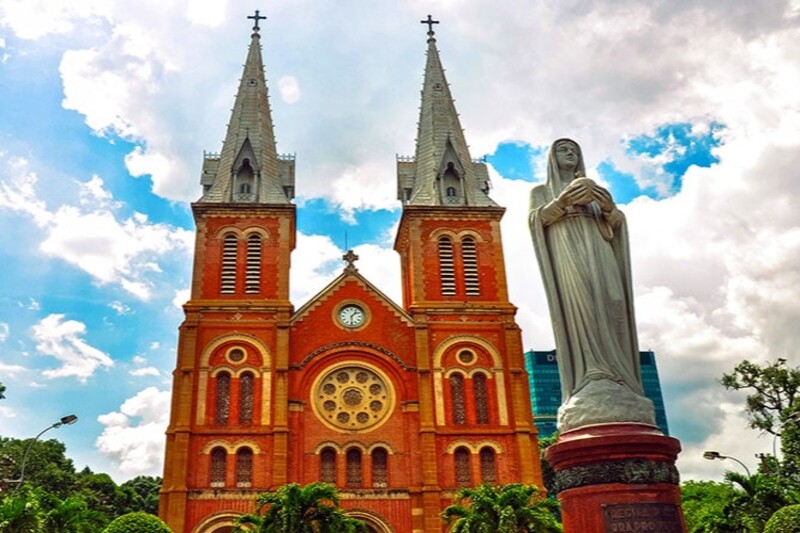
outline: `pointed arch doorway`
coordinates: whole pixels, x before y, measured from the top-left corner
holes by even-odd
[[[355,510],[353,511],[347,511],[347,515],[351,517],[356,518],[362,521],[366,524],[368,533],[395,533],[394,528],[382,517],[371,511],[359,510]]]

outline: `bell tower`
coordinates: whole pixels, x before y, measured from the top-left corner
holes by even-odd
[[[179,330],[177,364],[173,376],[173,396],[168,430],[160,515],[174,531],[189,531],[206,516],[230,522],[231,511],[251,512],[254,494],[287,482],[287,407],[288,330],[293,308],[289,300],[290,255],[295,246],[294,157],[277,153],[261,51],[259,22],[265,18],[256,11],[249,49],[222,149],[218,154],[205,153],[201,175],[202,197],[191,205],[197,229],[190,300],[184,305],[185,319]],[[214,531],[214,524],[209,521],[201,530]]]
[[[485,163],[471,158],[436,45],[433,25],[439,23],[428,16],[427,51],[415,156],[397,158],[398,198],[404,206],[394,247],[401,257],[403,306],[416,323],[416,359],[420,391],[420,435],[422,456],[425,531],[436,531],[440,503],[438,491],[501,481],[486,475],[495,464],[498,471],[510,474],[506,479],[542,486],[536,428],[533,424],[519,327],[515,321],[516,308],[509,302],[500,225],[505,210],[489,198],[489,178]]]

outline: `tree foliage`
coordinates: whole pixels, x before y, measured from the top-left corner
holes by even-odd
[[[562,530],[556,517],[559,507],[558,503],[543,496],[537,487],[523,484],[511,484],[502,486],[481,485],[477,487],[460,489],[456,496],[456,502],[445,509],[442,514],[443,519],[449,526],[450,533],[516,533],[531,532],[554,533]]]
[[[764,533],[800,533],[800,505],[790,505],[777,510],[767,522],[764,529]]]
[[[122,515],[111,522],[103,531],[103,533],[172,533],[170,528],[161,520],[156,516],[143,512],[133,512]]]
[[[258,513],[246,515],[237,520],[237,531],[257,531],[261,533],[355,533],[367,531],[365,524],[361,521],[347,516],[339,507],[339,498],[336,488],[331,484],[316,482],[303,486],[294,482],[280,487],[277,491],[262,494],[258,500]]]
[[[734,519],[727,515],[727,508],[734,498],[735,490],[730,483],[721,483],[710,481],[686,481],[681,487],[682,507],[688,533],[736,533],[737,530]]]

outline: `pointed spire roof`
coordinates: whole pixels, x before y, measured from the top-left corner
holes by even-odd
[[[398,165],[399,195],[401,200],[410,205],[456,205],[443,199],[445,192],[441,181],[449,167],[460,177],[457,205],[489,206],[497,205],[488,196],[488,174],[484,163],[473,163],[440,58],[432,25],[439,23],[429,18],[420,22],[429,25],[427,57],[423,84],[413,176],[408,175],[412,169],[400,162],[407,162],[401,158]],[[410,197],[407,189],[411,186]]]
[[[258,21],[266,19],[257,10],[255,16],[247,17],[255,20],[248,53],[221,153],[206,155],[201,182],[206,186],[200,202],[230,202],[245,201],[272,204],[288,204],[293,196],[294,161],[284,161],[277,152],[268,93],[262,58]],[[250,198],[236,194],[241,190],[234,190],[237,173],[243,168],[251,173]]]

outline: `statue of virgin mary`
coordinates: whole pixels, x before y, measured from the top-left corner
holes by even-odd
[[[609,192],[585,176],[585,166],[579,145],[570,139],[559,139],[553,143],[548,156],[547,181],[531,190],[530,229],[548,301],[555,338],[563,396],[558,418],[559,431],[564,431],[591,424],[622,422],[654,423],[653,405],[644,396],[641,380],[637,337],[635,323],[628,239],[625,218],[615,205]]]

